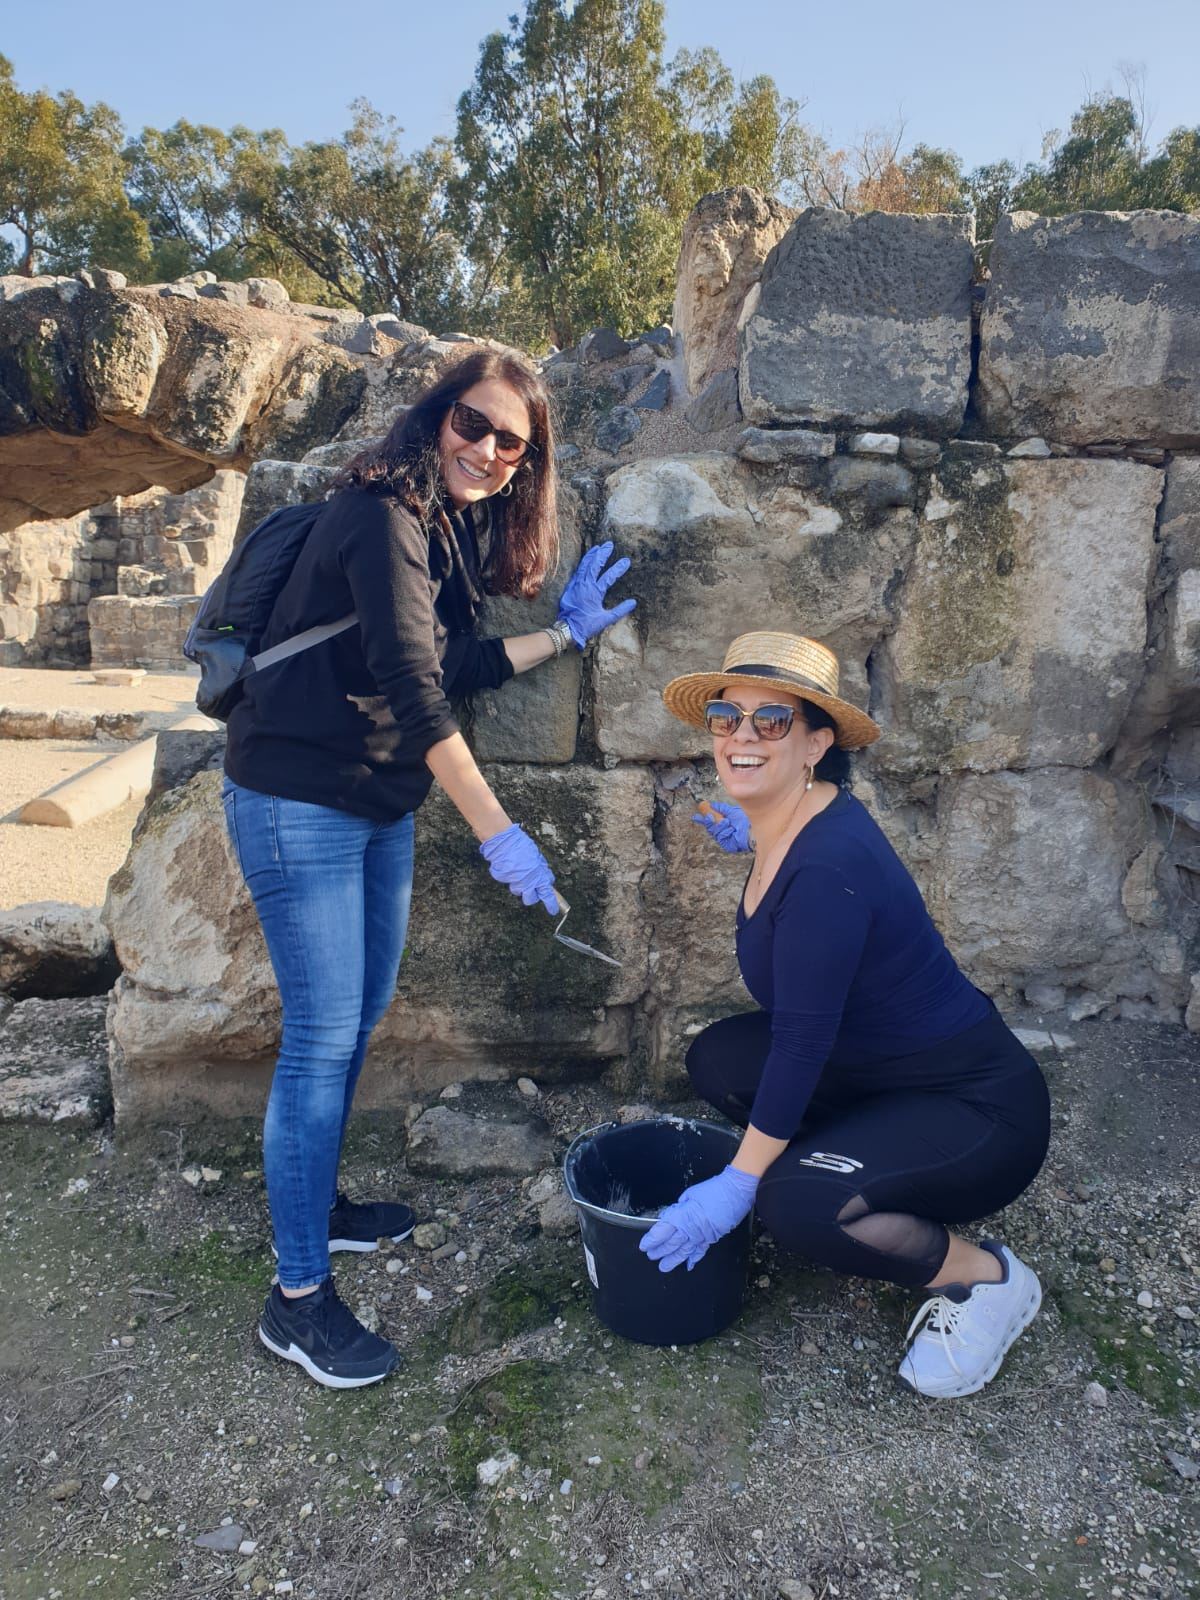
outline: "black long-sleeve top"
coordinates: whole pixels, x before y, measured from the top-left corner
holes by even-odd
[[[236,783],[259,792],[325,805],[383,822],[419,807],[433,782],[424,753],[458,728],[448,701],[503,684],[514,672],[500,639],[478,639],[473,632],[483,593],[480,556],[471,512],[432,518],[428,527],[387,493],[351,488],[335,495],[316,520],[272,614],[261,649],[355,610],[359,625],[247,678],[243,695],[229,719],[225,770]]]
[[[867,810],[844,790],[799,833],[751,916],[739,904],[736,941],[740,970],[752,997],[771,1015],[771,1045],[749,1121],[771,1137],[791,1139],[798,1130],[812,1092],[824,1074],[853,1073],[855,1083],[883,1094],[894,1077],[888,1063],[906,1056],[906,1085],[920,1072],[919,1051],[969,1029],[988,1015],[992,1004],[960,971],[929,915],[916,884]]]

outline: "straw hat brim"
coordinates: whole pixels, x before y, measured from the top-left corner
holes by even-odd
[[[693,727],[704,728],[704,708],[721,690],[732,687],[751,687],[782,693],[792,698],[801,698],[821,707],[831,716],[837,729],[836,744],[847,751],[862,748],[876,741],[883,731],[867,714],[840,698],[816,689],[798,687],[795,682],[769,676],[755,676],[744,673],[708,672],[687,674],[671,680],[662,692],[664,702],[673,715]]]

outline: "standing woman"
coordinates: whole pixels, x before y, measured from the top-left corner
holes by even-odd
[[[413,1230],[413,1214],[404,1203],[353,1203],[338,1189],[337,1174],[345,1127],[369,1037],[392,999],[405,938],[412,881],[414,814],[436,779],[476,835],[492,874],[528,905],[557,911],[553,872],[532,839],[508,817],[481,774],[454,720],[448,700],[495,687],[571,647],[577,648],[634,607],[633,598],[606,610],[603,596],[630,564],[621,559],[605,572],[611,544],[588,551],[565,589],[554,626],[508,639],[478,639],[473,631],[485,592],[535,597],[558,554],[552,430],[545,389],[535,372],[513,356],[478,349],[441,374],[377,446],[359,455],[339,477],[275,605],[263,648],[354,611],[358,625],[249,678],[229,721],[223,800],[230,835],[259,916],[282,999],[283,1030],[264,1127],[264,1166],[279,1271],[258,1327],[262,1343],[327,1387],[356,1387],[383,1379],[400,1359],[394,1345],[363,1327],[338,1297],[329,1269],[331,1250],[373,1251],[379,1238],[403,1239]]]
[[[763,1226],[784,1246],[841,1273],[895,1282],[928,1294],[909,1331],[920,1330],[899,1368],[902,1381],[922,1394],[944,1398],[974,1393],[995,1375],[1009,1346],[1035,1316],[1042,1296],[1036,1275],[1006,1246],[986,1240],[978,1247],[948,1228],[998,1212],[1026,1190],[1041,1166],[1049,1139],[1049,1098],[1041,1072],[988,999],[963,976],[937,932],[913,880],[866,809],[847,791],[848,751],[872,743],[881,731],[868,716],[838,696],[838,660],[827,648],[801,636],[759,632],[735,638],[720,670],[673,679],[663,696],[674,715],[711,733],[717,776],[735,803],[697,819],[724,849],[754,855],[737,915],[737,954],[744,982],[761,1010],[730,1016],[707,1027],[690,1046],[686,1066],[698,1093],[746,1131],[732,1162],[717,1176],[689,1188],[644,1237],[640,1246],[664,1271],[695,1262],[755,1206]]]

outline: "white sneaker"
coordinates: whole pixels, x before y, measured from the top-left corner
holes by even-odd
[[[909,1326],[907,1338],[912,1341],[898,1372],[900,1380],[916,1392],[934,1398],[961,1397],[978,1391],[995,1376],[1008,1349],[1035,1317],[1041,1302],[1041,1286],[1035,1273],[1003,1245],[984,1240],[980,1245],[998,1258],[1005,1270],[1002,1281],[978,1283],[969,1289],[951,1284],[924,1303]]]

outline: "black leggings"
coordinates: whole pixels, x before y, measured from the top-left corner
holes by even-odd
[[[994,1011],[988,1018],[962,1034],[917,1053],[862,1068],[829,1067],[823,1076],[798,1133],[761,1181],[755,1206],[761,1223],[783,1246],[845,1274],[922,1287],[938,1276],[949,1246],[946,1224],[975,1221],[1008,1205],[1028,1187],[1043,1163],[1049,1140],[1049,1095],[1039,1067]],[[685,1064],[698,1094],[736,1124],[746,1127],[771,1042],[769,1014],[755,1011],[733,1016],[709,1025],[691,1044]]]

